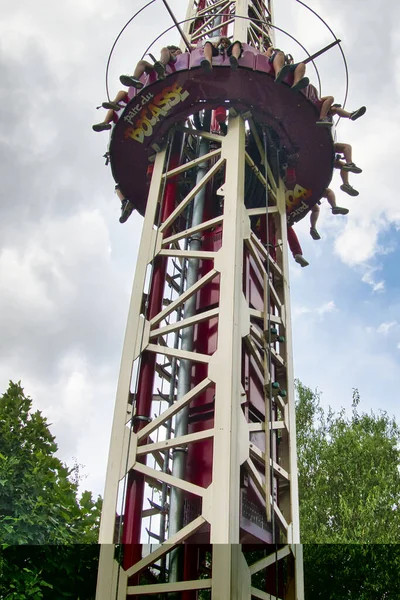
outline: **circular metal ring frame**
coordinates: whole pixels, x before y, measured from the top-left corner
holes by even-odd
[[[122,34],[132,21],[143,11],[157,0],[151,0],[133,15],[125,24],[117,36],[113,44],[108,57],[105,76],[106,80],[106,96],[110,102],[110,98],[108,80],[109,70],[111,59],[116,45]],[[345,94],[342,106],[345,107],[347,101],[349,80],[347,63],[345,55],[339,41],[338,43],[339,49],[343,59],[344,64],[346,81],[345,86]],[[322,17],[315,11],[306,4],[300,0],[294,0],[298,3],[303,6],[313,14],[325,25],[336,41],[339,40],[333,31]],[[283,29],[268,22],[268,26],[282,33],[287,36],[300,46],[307,56],[311,56],[305,47],[293,36]],[[174,23],[157,36],[147,48],[143,54],[142,59],[146,56],[154,44],[164,35],[176,27]],[[218,16],[225,16],[252,21],[256,21],[262,24],[267,24],[265,20],[257,19],[241,16],[235,16],[230,13],[222,13]],[[312,61],[318,80],[319,95],[321,98],[321,81],[319,73],[314,61]],[[179,25],[196,20],[199,17],[195,16],[178,22]],[[341,120],[339,116],[336,125]]]

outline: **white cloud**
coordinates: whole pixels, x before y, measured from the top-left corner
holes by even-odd
[[[362,282],[366,283],[372,287],[372,292],[383,292],[385,289],[385,281],[382,279],[377,282],[373,274],[381,269],[378,267],[373,267],[367,266],[366,271],[362,277]]]
[[[41,0],[41,11],[32,0],[22,0],[2,6],[1,48],[4,64],[2,101],[7,108],[0,136],[4,149],[1,166],[4,201],[1,205],[0,285],[1,347],[0,380],[3,391],[9,378],[19,379],[53,425],[63,460],[76,456],[90,477],[83,483],[101,494],[128,300],[137,249],[140,219],[134,214],[126,225],[120,228],[111,175],[102,158],[107,146],[108,134],[93,134],[89,126],[100,117],[94,107],[104,100],[104,68],[115,34],[142,4],[100,0],[58,2]],[[368,103],[367,115],[355,123],[342,120],[338,130],[339,140],[352,143],[355,162],[363,168],[363,174],[349,178],[361,194],[352,200],[339,190],[339,174],[335,172],[332,184],[338,204],[351,209],[347,218],[332,217],[327,206],[321,212],[322,242],[310,241],[308,219],[299,225],[308,255],[313,257],[307,270],[292,264],[293,308],[297,376],[313,387],[318,386],[336,406],[351,396],[351,388],[368,384],[362,393],[372,404],[378,400],[391,412],[389,401],[369,375],[374,369],[397,388],[398,355],[384,355],[376,343],[376,330],[390,338],[396,313],[388,315],[379,301],[395,300],[385,268],[368,265],[373,258],[393,248],[387,235],[391,227],[400,227],[396,152],[400,124],[393,117],[400,88],[398,6],[382,1],[379,20],[370,20],[376,5],[366,1],[361,12],[357,0],[334,4],[328,0],[313,0],[313,6],[342,39],[350,69],[349,110]],[[167,13],[155,2],[154,12],[146,12],[124,34],[112,57],[109,80],[111,95],[119,89],[118,74],[132,69],[150,41],[171,23]],[[312,53],[331,41],[330,35],[308,11],[291,0],[276,3],[277,24],[296,36]],[[345,78],[339,51],[335,48],[317,59],[324,94],[333,94],[337,102],[343,101]],[[387,295],[372,294],[367,316],[352,295],[360,277],[375,292],[389,291]],[[365,45],[365,39],[379,39],[384,26],[392,59],[388,62],[386,45]],[[304,52],[284,38],[283,48],[300,58]],[[384,314],[387,322],[371,329],[371,314]],[[170,1],[177,18],[187,8],[182,0]],[[176,32],[168,34],[168,42],[177,42]],[[308,73],[316,84],[315,71],[309,66]],[[340,314],[334,301],[326,298],[340,298]],[[310,352],[319,359],[318,366],[310,357]],[[150,51],[157,54],[161,41]]]
[[[296,318],[302,315],[311,313],[312,311],[311,309],[305,306],[294,306],[293,310],[292,311],[293,318]]]
[[[378,236],[378,223],[364,222],[361,226],[360,222],[352,221],[348,221],[343,232],[338,237],[335,242],[335,252],[346,265],[353,266],[362,263],[372,258],[375,252]]]
[[[397,322],[395,321],[391,321],[393,322],[384,322],[380,324],[376,331],[378,332],[376,333],[382,334],[386,336],[388,333],[392,328],[397,326]]]
[[[320,306],[317,310],[317,313],[321,316],[325,314],[325,313],[329,313],[333,312],[337,310],[337,308],[334,302],[335,301],[329,301]]]

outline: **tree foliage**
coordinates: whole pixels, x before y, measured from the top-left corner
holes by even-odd
[[[400,585],[400,548],[398,544],[400,529],[400,516],[399,512],[400,486],[399,466],[400,462],[400,433],[397,424],[384,412],[366,414],[359,411],[360,396],[354,389],[351,417],[347,417],[343,409],[337,413],[329,409],[326,413],[321,406],[319,394],[297,382],[296,387],[298,396],[296,409],[301,539],[304,544],[305,600],[398,600]]]
[[[32,400],[25,395],[20,383],[10,382],[9,388],[0,398],[0,541],[2,552],[0,559],[0,598],[11,599],[33,598],[78,597],[71,587],[79,580],[79,573],[82,569],[88,579],[95,577],[94,565],[98,552],[97,543],[101,498],[94,501],[90,492],[86,491],[78,498],[79,464],[70,469],[55,456],[57,449],[54,436],[50,433],[46,419],[39,411],[32,411]]]
[[[356,389],[353,394],[352,414],[348,418],[343,408],[338,414],[329,409],[326,415],[321,406],[319,394],[297,382],[298,399],[296,410],[300,507],[301,539],[303,543],[382,543],[397,543],[400,538],[400,471],[400,430],[396,423],[384,412],[365,414],[358,410],[360,399]]]
[[[306,600],[398,600],[400,585],[400,546],[395,544],[306,544],[304,548],[305,594]]]

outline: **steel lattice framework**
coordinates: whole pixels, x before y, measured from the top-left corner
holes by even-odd
[[[250,112],[242,113],[231,108],[225,137],[194,126],[191,118],[170,128],[165,145],[156,154],[148,196],[125,337],[116,400],[100,532],[101,549],[96,600],[145,596],[195,598],[200,598],[225,599],[275,598],[303,600],[302,550],[300,545],[288,260],[285,186],[280,174],[268,158],[269,146]],[[254,45],[270,36],[271,6],[261,1],[198,1],[189,4],[185,33],[192,43],[222,32]],[[249,209],[245,190],[246,168],[265,190],[264,204]],[[263,168],[258,167],[245,144],[251,131]],[[154,543],[146,548],[141,543],[145,529]],[[147,415],[141,409],[144,394],[152,407]],[[204,209],[207,199],[215,209],[215,215]],[[262,397],[262,407],[251,399]]]

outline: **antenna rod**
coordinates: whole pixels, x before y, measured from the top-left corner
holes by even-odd
[[[340,39],[336,39],[336,40],[311,56],[302,61],[305,65],[306,64],[314,59],[341,42],[341,40]]]
[[[163,0],[163,2],[172,19],[180,34],[186,46],[189,51],[189,53],[192,49],[190,44],[179,24],[177,20],[169,6],[166,0]]]

